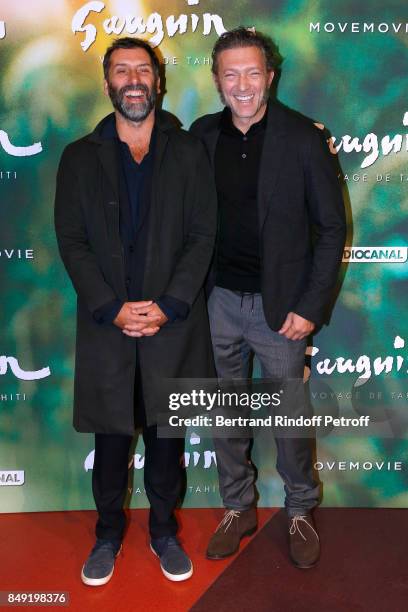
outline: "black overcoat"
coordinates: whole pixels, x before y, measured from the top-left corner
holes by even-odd
[[[55,208],[55,225],[60,254],[77,294],[77,328],[74,389],[74,428],[82,432],[134,434],[134,386],[137,348],[146,411],[151,414],[166,410],[166,406],[159,405],[162,399],[160,391],[163,378],[202,378],[214,375],[211,343],[203,285],[212,256],[216,229],[216,194],[208,157],[202,144],[196,137],[178,128],[166,112],[157,110],[155,123],[157,131],[143,287],[143,299],[157,299],[163,295],[169,295],[188,304],[191,309],[186,320],[165,324],[154,337],[130,338],[114,325],[101,325],[94,320],[93,312],[116,298],[127,302],[124,255],[120,232],[120,212],[117,149],[114,139],[102,139],[103,120],[91,134],[67,146],[62,155],[57,177]]]
[[[336,168],[323,134],[311,121],[275,100],[270,100],[268,107],[267,125],[258,179],[258,209],[261,261],[261,286],[263,305],[266,320],[271,328],[276,331],[280,329],[288,313],[292,311],[320,326],[328,319],[328,309],[338,277],[346,235],[345,211],[340,184],[336,172]],[[191,132],[203,140],[213,165],[216,147],[221,128],[221,113],[203,116],[192,124]]]

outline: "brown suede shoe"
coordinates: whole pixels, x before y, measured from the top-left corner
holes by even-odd
[[[224,517],[218,526],[215,532],[211,538],[208,546],[206,555],[208,559],[222,559],[232,555],[238,551],[240,542],[243,537],[251,535],[256,531],[257,525],[256,508],[251,508],[245,511],[226,510]]]
[[[319,538],[311,513],[304,513],[306,514],[296,516],[289,518],[289,545],[290,557],[293,563],[296,567],[304,569],[313,567],[318,561],[320,553],[320,545]]]

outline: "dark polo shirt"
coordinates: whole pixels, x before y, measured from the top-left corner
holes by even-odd
[[[219,211],[219,222],[216,261],[216,285],[232,290],[255,293],[261,292],[261,270],[257,195],[258,176],[267,120],[267,111],[260,121],[252,125],[245,135],[233,125],[230,108],[225,108],[221,117],[221,129],[215,153],[215,173]]]

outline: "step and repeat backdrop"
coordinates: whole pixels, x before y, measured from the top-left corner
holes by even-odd
[[[1,273],[0,418],[0,512],[14,512],[92,508],[91,479],[93,460],[93,436],[75,433],[71,424],[75,330],[75,295],[58,256],[53,227],[53,204],[57,164],[66,144],[89,132],[112,107],[102,91],[102,56],[115,36],[140,35],[158,48],[166,68],[166,91],[163,107],[178,116],[187,129],[195,118],[222,108],[211,78],[210,59],[212,47],[219,33],[240,25],[253,26],[276,39],[284,59],[278,91],[279,99],[324,126],[332,156],[337,154],[350,231],[331,324],[314,337],[308,351],[309,392],[317,413],[340,419],[321,428],[317,440],[315,466],[324,485],[324,505],[405,507],[408,503],[407,480],[408,450],[407,313],[408,265],[408,102],[408,23],[403,3],[355,0],[238,0],[120,0],[84,2],[80,0],[0,0],[0,269]],[[211,440],[190,429],[186,441],[187,486],[184,506],[197,507],[220,505],[215,457]],[[275,448],[270,436],[261,431],[254,443],[253,457],[259,471],[260,506],[282,505],[282,484],[275,468]],[[143,485],[144,447],[139,440],[135,448],[132,507],[147,506]],[[358,426],[361,415],[370,415],[370,427],[341,426],[341,418],[351,418]]]

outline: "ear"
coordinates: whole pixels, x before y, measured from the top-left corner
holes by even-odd
[[[157,78],[156,89],[156,93],[159,94],[161,93],[161,84],[160,77]]]
[[[106,80],[107,79],[104,79],[103,86],[104,95],[107,96],[109,96],[108,88],[108,84]]]
[[[272,69],[268,74],[268,80],[267,78],[268,87],[270,87],[272,82],[275,75],[275,73]]]

